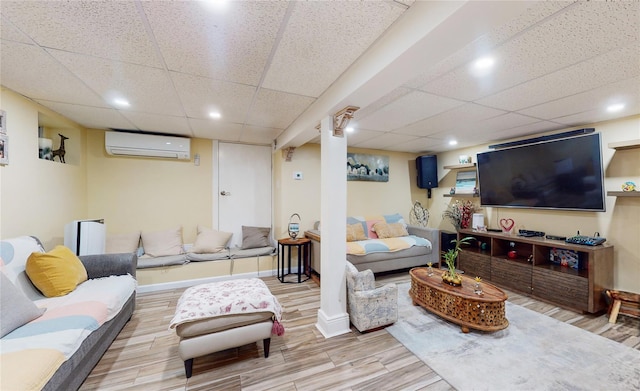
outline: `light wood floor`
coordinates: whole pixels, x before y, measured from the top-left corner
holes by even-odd
[[[131,319],[84,383],[80,390],[449,390],[453,388],[383,329],[363,334],[352,328],[351,333],[328,339],[324,338],[315,326],[320,300],[320,288],[312,281],[300,284],[282,284],[274,277],[263,279],[284,307],[283,323],[286,331],[284,336],[272,338],[269,358],[264,359],[262,343],[253,344],[194,359],[193,377],[185,378],[183,363],[178,356],[177,347],[178,339],[174,331],[167,330],[177,301],[184,289],[165,291],[138,295],[136,311]],[[563,309],[511,292],[507,292],[512,302],[640,350],[640,320],[621,315],[615,325],[609,324],[606,315],[596,316],[584,315]],[[376,276],[377,284],[409,281],[408,272]]]

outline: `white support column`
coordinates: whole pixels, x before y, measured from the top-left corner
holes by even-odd
[[[347,189],[346,174],[346,165],[347,143],[346,137],[333,137],[333,116],[327,116],[321,122],[321,230],[322,234],[321,249],[321,300],[316,327],[327,338],[350,332],[349,317],[346,311],[346,285],[345,281],[346,253],[345,255]]]

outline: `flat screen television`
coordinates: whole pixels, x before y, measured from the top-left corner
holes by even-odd
[[[549,141],[486,152],[477,154],[477,166],[481,206],[554,209],[585,211],[605,211],[605,199],[600,134],[596,133],[583,136]]]

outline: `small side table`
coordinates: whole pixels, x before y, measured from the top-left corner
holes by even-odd
[[[300,283],[306,281],[311,277],[310,262],[310,239],[306,238],[291,239],[291,238],[278,239],[278,267],[277,276],[281,283]],[[297,272],[297,281],[286,280],[285,277],[291,274],[296,274],[291,272],[291,253],[293,247],[297,247],[298,263]],[[285,273],[285,257],[286,255],[287,273]],[[302,276],[307,277],[302,281]]]

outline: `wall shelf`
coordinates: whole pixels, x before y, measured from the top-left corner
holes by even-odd
[[[609,148],[619,150],[632,149],[636,148],[640,148],[640,139],[636,139],[634,140],[630,140],[618,142],[610,143],[608,145]]]
[[[466,198],[470,198],[479,197],[479,195],[473,194],[444,194],[443,197],[453,197]]]
[[[608,191],[606,196],[626,197],[640,197],[640,191],[632,191],[628,192],[620,191]]]
[[[442,167],[445,169],[455,169],[468,168],[472,168],[476,166],[476,164],[474,163],[464,163],[466,164],[447,165]]]

